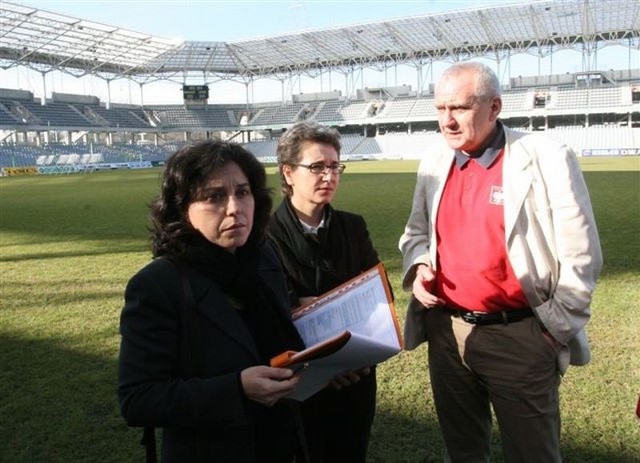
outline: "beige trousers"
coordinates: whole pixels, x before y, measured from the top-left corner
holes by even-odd
[[[514,323],[480,326],[472,325],[439,309],[427,309],[426,326],[428,337],[428,356],[431,384],[437,413],[446,448],[445,461],[457,463],[489,462],[492,424],[492,407],[498,423],[505,461],[509,463],[547,463],[560,462],[559,441],[560,432],[559,389],[560,377],[556,363],[557,351],[546,341],[536,318],[532,317]]]

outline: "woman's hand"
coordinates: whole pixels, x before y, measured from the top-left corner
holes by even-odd
[[[353,370],[342,373],[333,378],[330,384],[333,388],[338,390],[345,387],[358,383],[362,377],[369,375],[371,371],[370,367],[366,367],[357,370]]]
[[[241,383],[245,394],[249,399],[266,406],[272,406],[280,399],[286,396],[292,392],[299,381],[299,375],[295,375],[291,369],[285,368],[276,368],[265,366],[256,366],[247,368],[241,372]]]
[[[316,297],[300,297],[299,300],[299,305],[305,305],[310,303],[314,300],[318,298]]]

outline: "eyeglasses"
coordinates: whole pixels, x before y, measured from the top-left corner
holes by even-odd
[[[301,167],[307,168],[311,173],[318,175],[323,174],[329,170],[333,174],[342,174],[346,168],[346,164],[335,164],[327,165],[321,162],[318,162],[310,164],[291,164],[292,166]]]

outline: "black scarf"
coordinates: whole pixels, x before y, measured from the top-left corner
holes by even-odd
[[[285,263],[286,270],[295,276],[297,271],[314,275],[313,281],[301,277],[295,278],[298,282],[302,282],[309,287],[310,293],[299,294],[299,296],[316,296],[325,292],[340,284],[347,279],[338,273],[334,246],[342,245],[342,231],[338,224],[332,224],[334,214],[334,210],[329,203],[324,206],[324,226],[318,229],[316,234],[306,233],[300,222],[288,196],[275,212],[271,225],[270,232],[275,239],[291,250],[290,256],[296,261],[295,265]]]
[[[262,364],[269,364],[270,358],[288,349],[296,350],[301,347],[296,329],[279,307],[276,296],[263,279],[259,271],[261,252],[260,246],[253,243],[247,243],[232,253],[210,242],[203,237],[197,237],[184,254],[183,258],[188,265],[215,282],[227,296],[231,304],[235,308],[255,340]]]

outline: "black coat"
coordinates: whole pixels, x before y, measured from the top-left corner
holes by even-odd
[[[163,427],[162,461],[167,462],[257,462],[255,434],[256,409],[263,407],[245,398],[240,381],[240,372],[248,367],[260,364],[257,346],[247,327],[216,282],[188,267],[186,271],[194,296],[201,354],[200,378],[188,378],[191,364],[189,342],[181,334],[181,308],[184,298],[181,275],[177,267],[165,259],[155,259],[130,279],[125,292],[125,303],[121,316],[121,342],[118,391],[123,417],[130,426]],[[290,323],[289,307],[282,269],[269,246],[263,246],[258,272],[277,297],[280,311],[286,323]],[[283,403],[266,411],[273,429],[293,435],[288,404]],[[303,347],[298,337],[296,347]]]

